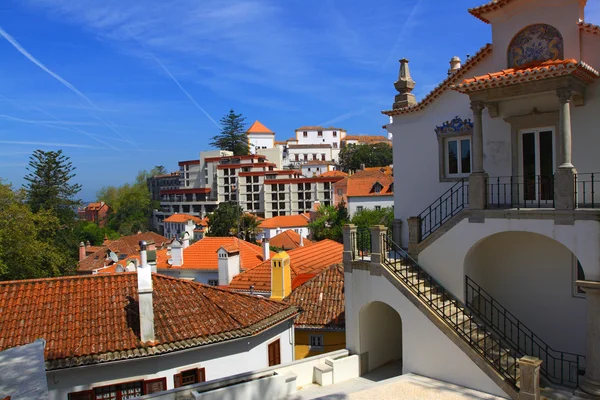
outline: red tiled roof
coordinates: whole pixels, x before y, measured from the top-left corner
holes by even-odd
[[[391,144],[391,140],[389,140],[386,136],[376,135],[348,135],[341,141],[357,141],[360,143],[374,144],[377,143],[387,143]]]
[[[477,18],[486,23],[491,23],[488,19],[484,17],[484,14],[497,10],[513,2],[515,0],[493,0],[480,6],[468,9],[468,12]]]
[[[249,269],[255,267],[263,262],[263,248],[235,237],[206,237],[191,245],[183,250],[183,266],[170,266],[167,261],[170,257],[165,250],[157,252],[157,269],[186,269],[216,271],[218,270],[218,258],[217,251],[222,247],[226,247],[227,251],[235,247],[239,249],[240,253],[240,265],[241,269]],[[274,252],[270,252],[274,256]]]
[[[342,265],[336,264],[325,269],[316,276],[293,291],[291,295],[284,301],[302,308],[303,312],[297,317],[294,323],[296,328],[313,329],[326,329],[345,330],[345,308],[344,285],[344,269]]]
[[[346,177],[349,175],[346,173],[341,171],[337,171],[337,170],[335,171],[327,171],[317,176],[320,177]]]
[[[288,229],[270,239],[269,242],[270,246],[279,248],[285,250],[289,250],[294,249],[300,247],[300,235],[293,230]],[[303,243],[305,247],[313,242],[303,237]]]
[[[600,35],[600,26],[593,24],[581,21],[577,23],[579,27],[582,31],[596,35]]]
[[[139,241],[143,240],[148,242],[151,241],[155,243],[157,248],[161,248],[171,241],[163,236],[153,232],[146,232],[138,234],[126,236],[120,238],[109,242],[106,246],[102,246],[99,250],[89,255],[81,261],[79,263],[78,272],[88,272],[104,267],[106,256],[108,251],[112,251],[117,254],[117,256],[125,255],[127,257],[136,256],[139,252]]]
[[[467,79],[452,88],[462,93],[466,93],[474,91],[523,83],[561,76],[572,75],[584,82],[589,83],[593,82],[600,74],[590,66],[583,62],[578,62],[574,59],[567,59],[565,60],[552,60],[530,63],[518,68],[512,68]]]
[[[379,171],[389,175],[393,175],[393,168],[390,166],[386,166],[384,167],[367,167],[363,170],[368,171]]]
[[[154,320],[156,341],[151,345],[141,343],[139,336],[137,273],[115,274],[0,282],[0,350],[29,343],[38,338],[46,339],[45,356],[47,370],[95,364],[172,352],[241,337],[255,335],[271,326],[293,317],[298,311],[296,307],[254,296],[245,295],[192,282],[154,274],[153,279]]]
[[[286,251],[290,258],[291,276],[292,282],[298,275],[307,274],[316,274],[333,264],[337,264],[342,262],[343,245],[337,242],[327,239],[312,244],[308,246],[300,247],[290,251]],[[254,285],[254,291],[265,293],[269,293],[271,289],[271,262],[269,260],[255,267],[235,276],[229,286],[232,289],[246,291],[250,291],[250,286]]]
[[[279,216],[266,219],[260,224],[260,228],[265,229],[285,228],[296,227],[303,227],[307,226],[309,222],[309,218],[302,214],[296,214],[298,215]]]
[[[267,128],[267,127],[257,120],[256,120],[247,131],[247,133],[265,133],[274,134],[274,132]]]
[[[190,220],[191,220],[196,224],[201,224],[202,220],[199,217],[188,214],[183,214],[185,213],[179,214],[177,213],[170,216],[164,220],[164,222],[181,223],[186,223]]]
[[[420,101],[415,105],[402,108],[382,111],[382,114],[390,116],[406,114],[423,110],[424,109],[448,89],[450,89],[452,84],[458,81],[465,76],[467,72],[471,70],[476,65],[492,52],[492,44],[486,44],[472,57],[467,60],[458,71],[444,79],[439,85],[430,92]]]
[[[178,164],[179,166],[190,165],[198,165],[200,164],[200,160],[188,160],[184,161],[179,161]]]
[[[104,207],[104,206],[109,207],[106,203],[98,202],[92,202],[87,205],[86,210],[91,211],[97,211]]]
[[[360,171],[348,177],[347,190],[347,197],[360,196],[389,196],[393,195],[393,187],[394,177],[378,170],[372,171],[368,171]],[[382,187],[379,193],[374,192],[374,187],[376,183],[379,183]]]

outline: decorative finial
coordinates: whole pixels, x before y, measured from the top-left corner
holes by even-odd
[[[395,101],[393,105],[394,109],[404,108],[412,106],[417,104],[415,96],[411,93],[416,84],[410,74],[410,70],[408,66],[409,59],[404,58],[399,60],[400,64],[398,79],[394,84],[395,87],[399,94],[395,96]]]

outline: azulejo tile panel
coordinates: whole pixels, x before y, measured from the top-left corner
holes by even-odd
[[[508,68],[517,68],[535,61],[543,61],[560,59],[564,59],[564,52],[562,35],[555,27],[545,24],[536,24],[528,27],[519,32],[513,39],[508,50]]]

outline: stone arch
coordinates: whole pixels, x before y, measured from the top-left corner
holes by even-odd
[[[564,44],[562,36],[558,29],[548,24],[535,24],[524,28],[515,35],[511,41],[507,49],[507,68],[518,68],[536,61],[540,62],[564,58]]]
[[[402,362],[402,322],[400,314],[391,306],[383,302],[378,301],[374,301],[362,307],[359,313],[359,324],[360,348],[362,369],[361,374],[370,371],[383,365],[391,361]]]
[[[523,231],[504,231],[487,236],[476,243],[467,253],[464,260],[464,274],[525,325],[529,329],[556,350],[581,354],[585,354],[585,334],[586,326],[585,299],[578,295],[574,282],[577,278],[577,258],[569,248],[555,239],[542,234]],[[573,329],[556,329],[557,326],[569,326]]]

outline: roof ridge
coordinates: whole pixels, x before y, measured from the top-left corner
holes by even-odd
[[[96,279],[104,277],[114,277],[118,276],[127,275],[137,274],[137,272],[124,271],[124,272],[117,274],[94,274],[76,275],[72,275],[56,277],[35,278],[31,279],[12,280],[6,281],[0,281],[0,285],[14,284],[19,283],[31,283],[44,282],[59,281],[73,279],[81,279],[92,278]]]

